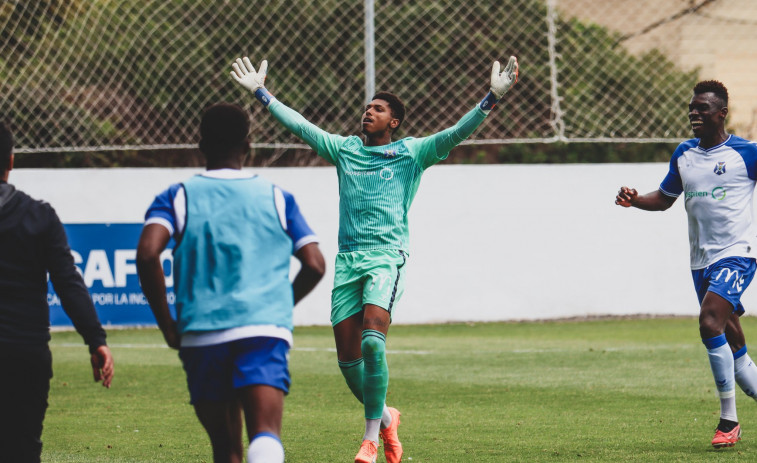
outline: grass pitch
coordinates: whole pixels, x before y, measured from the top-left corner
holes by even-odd
[[[388,337],[390,376],[388,403],[403,412],[399,434],[405,448],[404,462],[677,462],[757,461],[757,404],[738,390],[737,405],[744,432],[742,441],[731,449],[715,450],[709,444],[719,417],[719,405],[696,318],[649,319],[393,326]],[[211,462],[210,444],[189,403],[184,375],[176,353],[165,347],[157,329],[135,330],[110,330],[108,339],[116,361],[116,375],[110,391],[92,383],[86,350],[76,332],[53,333],[54,372],[44,432],[43,462]],[[337,367],[331,330],[327,327],[302,327],[295,329],[295,348],[291,354],[292,391],[286,399],[283,436],[288,463],[352,462],[363,434],[362,406],[351,396]],[[757,318],[745,317],[742,321],[747,338],[757,346]]]

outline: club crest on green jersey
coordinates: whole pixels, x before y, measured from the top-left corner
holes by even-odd
[[[397,150],[395,149],[386,149],[388,150],[384,150],[383,155],[386,158],[392,158],[396,156],[397,154]]]
[[[726,173],[726,169],[725,162],[717,162],[717,163],[714,169],[714,173],[718,175],[722,175],[722,174]]]

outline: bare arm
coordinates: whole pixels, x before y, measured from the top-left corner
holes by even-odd
[[[111,352],[107,345],[100,345],[91,355],[90,361],[93,371],[93,377],[96,382],[102,381],[103,387],[110,388],[114,373],[114,364]]]
[[[643,210],[652,211],[664,211],[671,207],[677,198],[666,195],[659,190],[656,190],[643,195],[639,195],[637,190],[623,186],[616,195],[615,204],[625,207],[635,207]]]
[[[169,347],[177,349],[180,347],[180,338],[175,320],[171,317],[166,295],[165,277],[160,257],[170,239],[170,232],[160,224],[148,224],[143,230],[137,248],[137,269],[142,289],[149,303],[158,325]]]
[[[317,284],[322,278],[325,272],[325,261],[317,243],[309,243],[302,247],[295,253],[295,257],[300,261],[302,265],[293,282],[294,302],[296,304],[304,298]]]

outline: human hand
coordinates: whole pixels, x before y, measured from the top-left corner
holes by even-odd
[[[261,62],[258,72],[257,72],[247,56],[241,59],[237,57],[236,61],[231,65],[233,69],[230,74],[237,82],[254,93],[258,88],[264,88],[264,84],[267,73],[268,64],[266,59]]]
[[[622,186],[616,196],[615,203],[616,204],[626,208],[631,207],[638,196],[638,193],[636,189],[626,187]]]
[[[173,349],[179,349],[181,345],[181,338],[179,334],[175,324],[171,328],[163,332],[164,338],[168,346]]]
[[[159,327],[168,346],[173,349],[179,349],[181,345],[181,337],[179,333],[178,326],[176,320],[167,316],[167,320],[159,322]]]
[[[499,99],[517,82],[519,69],[517,58],[513,56],[511,56],[504,70],[500,73],[500,64],[498,60],[493,63],[491,77],[491,84],[490,91]]]
[[[102,381],[103,387],[110,388],[114,372],[114,364],[112,355],[107,345],[102,345],[97,348],[95,352],[92,353],[90,359],[93,370],[93,374],[95,382]]]

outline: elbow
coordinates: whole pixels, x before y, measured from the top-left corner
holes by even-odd
[[[311,259],[306,263],[304,263],[304,266],[313,279],[320,281],[325,274],[326,268],[325,260],[320,253],[316,258]]]
[[[302,263],[302,271],[306,273],[312,281],[320,281],[325,274],[326,268],[325,260],[322,254],[319,252],[317,253],[312,253]]]
[[[137,252],[135,261],[138,273],[144,273],[146,269],[150,268],[156,264],[160,265],[160,254],[157,250],[149,248],[150,247],[138,246]]]
[[[675,200],[675,198],[670,199],[670,198],[665,197],[658,205],[658,210],[663,211],[665,211],[669,209],[674,204]]]
[[[295,255],[301,264],[301,268],[300,272],[308,275],[312,279],[318,281],[324,276],[326,269],[325,259],[319,248],[317,243],[313,242],[314,243],[309,243],[302,247]]]

